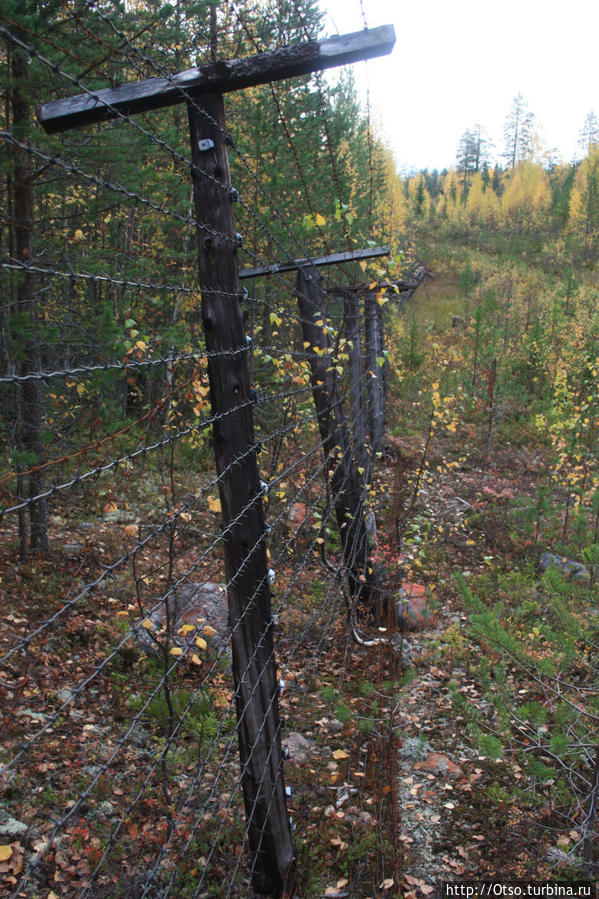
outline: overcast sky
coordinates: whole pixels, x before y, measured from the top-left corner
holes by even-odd
[[[368,80],[374,117],[392,146],[400,170],[454,166],[457,146],[463,132],[477,123],[486,127],[497,146],[496,155],[503,152],[503,124],[514,96],[521,92],[542,131],[547,148],[556,148],[559,157],[569,161],[578,153],[577,142],[586,115],[593,109],[599,117],[599,0],[420,0],[362,0],[368,27],[391,23],[395,26],[397,43],[391,56],[355,65],[356,77],[362,93]],[[325,33],[357,31],[363,27],[359,0],[319,0],[326,11]]]

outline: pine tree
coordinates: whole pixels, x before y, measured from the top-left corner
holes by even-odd
[[[529,111],[527,103],[520,92],[514,99],[504,125],[504,131],[505,149],[504,156],[508,161],[508,166],[513,169],[518,161],[532,159],[535,143],[535,137],[534,128],[535,118],[533,113]]]
[[[468,176],[479,172],[488,164],[491,145],[490,141],[486,134],[484,129],[480,124],[476,124],[473,128],[466,130],[461,137],[456,156],[457,162],[457,171],[463,174],[463,187],[465,192],[468,181]]]
[[[590,111],[587,115],[580,133],[578,142],[585,155],[589,155],[593,146],[599,143],[599,120],[594,111]]]

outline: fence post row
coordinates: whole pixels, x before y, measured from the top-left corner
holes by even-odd
[[[297,277],[297,295],[304,343],[308,345],[313,397],[324,453],[329,461],[329,472],[337,521],[344,550],[344,560],[354,601],[363,601],[375,609],[377,596],[374,571],[369,568],[370,538],[365,521],[362,484],[352,450],[347,420],[343,409],[336,371],[331,354],[331,343],[326,327],[326,305],[321,276],[315,267],[307,266],[299,270]]]
[[[359,468],[363,468],[362,479],[362,484],[369,482],[371,461],[367,449],[366,408],[364,390],[364,377],[358,300],[355,290],[345,290],[343,294],[344,318],[345,334],[347,341],[349,378],[350,414],[354,452]]]
[[[235,251],[236,237],[234,228],[225,133],[223,93],[389,53],[396,41],[392,25],[280,49],[241,60],[222,61],[166,78],[156,78],[60,100],[40,107],[39,120],[50,133],[111,118],[188,101],[195,205],[198,222],[199,276],[206,347],[211,356],[208,365],[212,410],[214,415],[213,436],[225,535],[225,561],[232,640],[233,666],[243,792],[252,861],[252,885],[259,894],[280,894],[291,877],[294,859],[283,783],[273,639],[265,540],[266,534],[251,409],[248,353],[241,350],[245,344]],[[354,533],[358,559],[364,554],[362,539],[363,515],[348,523],[344,510],[340,525]],[[342,489],[360,492],[349,471],[350,480]]]
[[[367,381],[368,407],[368,428],[372,452],[376,453],[382,450],[384,427],[384,393],[383,368],[379,361],[382,355],[382,347],[383,333],[378,313],[379,309],[375,292],[368,290],[365,295],[364,304],[365,336],[365,346]]]

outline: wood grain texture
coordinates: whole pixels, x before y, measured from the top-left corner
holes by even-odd
[[[319,267],[386,256],[391,254],[390,247],[384,247],[366,248],[361,250],[341,252],[319,257],[298,259],[288,262],[280,262],[248,269],[242,269],[239,273],[240,280],[242,279],[291,271],[310,265]]]
[[[266,534],[260,478],[257,464],[247,352],[238,352],[246,344],[237,267],[234,221],[230,196],[220,185],[231,185],[224,136],[225,124],[223,100],[219,94],[206,94],[201,101],[206,117],[195,104],[188,107],[191,138],[196,216],[213,230],[211,234],[198,230],[200,288],[202,295],[202,316],[207,350],[209,354],[208,367],[212,412],[215,417],[213,437],[224,533],[224,551],[231,636],[241,774],[252,862],[252,885],[258,894],[279,895],[295,865],[284,788],[270,590],[267,580]],[[215,147],[207,152],[199,151],[198,142],[207,138],[213,141]]]
[[[256,85],[277,81],[390,53],[395,43],[395,34],[392,24],[376,28],[307,43],[283,47],[247,58],[230,60],[193,68],[170,76],[147,79],[89,93],[81,94],[42,105],[38,110],[39,121],[48,133],[54,133],[89,124],[173,105],[201,96],[204,92],[225,93]]]
[[[370,552],[368,531],[366,527],[364,501],[365,495],[352,451],[347,419],[344,411],[336,373],[332,360],[332,348],[329,336],[322,324],[326,319],[325,295],[319,271],[314,266],[301,269],[297,277],[297,295],[304,343],[309,345],[308,353],[311,372],[312,393],[325,457],[329,459],[329,477],[335,513],[344,550],[344,561],[354,599],[374,607],[378,593],[373,570],[367,563]]]

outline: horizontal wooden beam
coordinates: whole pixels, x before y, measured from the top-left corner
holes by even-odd
[[[318,267],[390,255],[390,247],[384,246],[353,251],[341,252],[319,257],[298,259],[290,262],[278,263],[248,269],[244,269],[239,272],[239,278],[243,279],[291,271],[312,265]]]
[[[342,295],[348,291],[348,289],[357,294],[367,295],[382,291],[392,295],[395,293],[413,293],[428,278],[435,277],[421,264],[417,264],[408,275],[407,280],[403,280],[389,281],[390,280],[379,281],[374,284],[358,284],[351,288],[340,286],[328,286],[328,294]]]
[[[395,43],[395,33],[392,24],[353,33],[280,48],[243,59],[235,59],[193,68],[170,76],[153,78],[69,97],[42,105],[38,110],[39,121],[47,132],[54,133],[124,115],[139,113],[183,102],[206,91],[225,93],[260,84],[277,81],[390,53]]]

